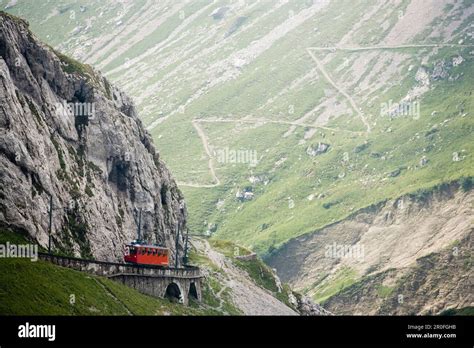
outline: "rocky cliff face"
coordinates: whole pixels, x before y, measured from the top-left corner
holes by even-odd
[[[147,241],[162,243],[174,251],[178,224],[183,231],[186,223],[186,209],[182,195],[153,145],[149,135],[138,118],[131,100],[93,69],[56,52],[36,39],[24,21],[0,12],[0,222],[12,229],[26,233],[44,247],[48,245],[48,209],[51,195],[54,209],[52,216],[53,248],[76,255],[111,260],[121,259],[123,244],[137,237],[137,211],[142,210],[142,232]],[[182,234],[178,245],[182,253],[183,239]]]
[[[472,238],[474,230],[472,216],[474,193],[471,180],[440,185],[429,190],[407,195],[372,206],[357,212],[348,218],[310,234],[293,239],[270,257],[267,261],[271,266],[276,268],[282,280],[289,283],[297,290],[302,291],[323,305],[325,309],[335,314],[361,314],[365,315],[382,314],[438,314],[448,309],[460,309],[472,306],[474,299],[469,288],[472,284]]]
[[[419,259],[409,267],[398,269],[390,269],[364,278],[328,299],[325,303],[325,307],[336,313],[346,315],[354,314],[375,315],[436,315],[452,309],[459,310],[473,308],[474,298],[472,294],[472,253],[474,230],[472,228],[469,234],[449,247],[436,253],[432,253]]]

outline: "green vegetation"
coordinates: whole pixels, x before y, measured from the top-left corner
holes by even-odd
[[[35,116],[35,120],[37,124],[38,127],[41,127],[42,123],[43,122],[39,113],[32,100],[31,100],[27,97],[25,98],[29,108],[34,116]],[[18,98],[18,93],[17,96]]]
[[[331,2],[313,16],[285,34],[241,67],[235,69],[235,77],[205,89],[221,72],[209,73],[227,58],[232,66],[233,58],[289,19],[289,13],[297,16],[309,8],[306,1],[290,1],[278,7],[270,1],[215,17],[210,14],[229,4],[224,0],[206,6],[204,2],[192,2],[166,17],[159,27],[148,30],[138,42],[135,38],[139,31],[135,18],[153,10],[157,19],[168,11],[163,7],[148,8],[144,0],[126,6],[108,1],[102,3],[85,1],[35,6],[21,0],[8,11],[28,19],[34,32],[54,47],[66,53],[76,53],[85,43],[100,39],[106,32],[120,35],[125,27],[131,29],[121,36],[120,44],[111,39],[91,60],[108,74],[111,81],[122,85],[131,96],[136,98],[140,116],[147,126],[161,117],[171,116],[150,131],[161,155],[179,182],[200,185],[214,184],[208,165],[209,158],[192,120],[263,118],[272,122],[240,123],[199,123],[213,150],[228,148],[256,151],[259,161],[255,168],[244,163],[218,163],[214,153],[212,161],[222,185],[204,188],[181,186],[188,204],[190,226],[194,233],[212,233],[219,239],[231,240],[252,250],[264,257],[295,237],[312,232],[349,216],[358,210],[405,194],[422,192],[444,183],[474,176],[474,146],[471,138],[474,128],[470,112],[474,107],[470,93],[474,70],[470,47],[405,48],[359,51],[311,51],[323,64],[327,74],[351,96],[371,125],[371,134],[365,134],[365,126],[346,100],[320,72],[307,50],[311,47],[335,46],[352,29],[351,37],[353,46],[377,46],[394,27],[408,6],[408,1],[381,8],[362,0],[353,2],[349,10],[342,1]],[[449,76],[431,80],[429,90],[419,98],[420,118],[381,116],[381,105],[391,100],[395,103],[404,98],[418,83],[414,77],[418,69],[424,68],[428,75],[432,74],[443,60]],[[441,42],[442,38],[426,38],[435,26],[449,26],[453,18],[438,18],[424,33],[418,33],[412,43]],[[459,26],[449,42],[474,43],[463,31],[471,24],[466,18]],[[313,157],[306,153],[307,146],[319,142],[330,144],[328,152]],[[71,71],[88,74],[87,67],[59,55]],[[250,187],[255,196],[250,201],[236,199],[237,190]],[[309,128],[323,113],[329,113],[325,128]],[[293,122],[306,115],[304,122],[287,135],[289,125],[276,122]],[[84,26],[91,13],[101,13],[101,19],[93,21],[85,31]],[[376,64],[382,64],[385,78],[372,73]],[[461,65],[453,66],[452,59],[460,55],[465,58]],[[464,190],[472,188],[472,179],[467,179],[460,185]],[[360,14],[374,11],[377,17],[371,16],[362,22]],[[352,66],[359,66],[358,79],[353,78]],[[346,110],[339,112],[324,103],[329,102]],[[383,18],[385,25],[382,31],[377,18]],[[106,84],[104,93],[110,96],[110,88]],[[311,139],[304,139],[308,132],[313,132]],[[252,176],[263,180],[250,182]],[[182,111],[177,111],[180,105],[187,105]],[[452,160],[455,152],[460,160]],[[427,163],[419,164],[425,156]]]
[[[199,253],[192,249],[189,255],[189,263],[200,267],[200,268],[208,270],[208,274],[205,281],[202,286],[202,296],[205,306],[207,314],[212,315],[218,314],[219,315],[239,315],[243,313],[233,303],[229,288],[223,287],[223,279],[227,277],[221,269],[215,264],[203,253]]]
[[[60,165],[60,170],[62,174],[62,175],[67,176],[66,169],[66,164],[64,158],[64,154],[59,144],[53,136],[52,135],[50,139],[54,146],[56,150],[58,157],[58,158]]]
[[[466,192],[472,190],[474,186],[474,181],[472,177],[469,177],[467,178],[464,177],[460,179],[460,185],[463,191]]]
[[[440,253],[431,253],[425,256],[418,258],[416,263],[406,272],[395,280],[394,285],[388,286],[383,284],[386,279],[392,279],[398,270],[394,269],[388,269],[382,272],[356,278],[357,279],[349,279],[348,285],[341,286],[338,291],[334,291],[327,297],[321,300],[322,305],[329,299],[332,301],[357,298],[363,294],[369,294],[373,291],[382,300],[382,304],[380,308],[380,314],[384,314],[392,312],[393,307],[399,294],[405,294],[406,298],[413,303],[417,301],[416,293],[420,287],[425,287],[430,281],[435,281],[432,290],[436,297],[441,287],[450,287],[452,283],[452,279],[450,275],[456,276],[456,281],[462,281],[458,276],[463,274],[467,276],[472,268],[472,257],[469,248],[469,236],[465,239],[461,241],[457,240],[454,241]],[[452,308],[442,311],[439,315],[473,315],[472,307],[467,307],[463,308]],[[455,246],[459,248],[457,256],[446,262],[446,255],[451,255]],[[338,280],[330,282],[330,287],[334,289]],[[324,286],[324,280],[313,289]]]
[[[227,276],[204,255],[193,251],[190,255],[190,263],[212,270],[202,284],[203,303],[199,303],[191,298],[188,308],[167,299],[159,299],[144,295],[135,290],[103,277],[92,275],[61,267],[42,261],[33,262],[27,259],[0,259],[0,314],[5,315],[169,315],[239,315],[243,313],[233,304],[230,289],[223,286],[222,278]],[[234,259],[231,261],[246,271],[256,284],[270,290],[277,298],[291,306],[287,299],[291,289],[285,284],[279,293],[274,278],[268,267],[261,260],[241,261]],[[0,234],[0,243],[10,242],[18,244],[31,243],[20,234],[3,229]],[[224,241],[211,242],[232,257],[232,253],[237,247],[244,254],[247,250]]]
[[[102,277],[90,275],[41,261],[33,262],[23,259],[0,259],[0,315],[161,315],[165,314],[180,315],[201,315],[207,313],[203,309],[187,307],[173,303],[165,299],[159,299],[144,295],[130,288]],[[70,302],[74,297],[74,304]]]
[[[355,283],[357,278],[357,275],[355,271],[348,267],[343,267],[333,277],[330,282],[321,281],[315,286],[311,289],[308,289],[308,293],[311,295],[315,302],[320,303],[324,303],[325,300]]]
[[[14,244],[24,244],[31,243],[31,241],[29,241],[30,237],[25,234],[23,234],[20,232],[14,232],[8,229],[2,228],[0,230],[0,244],[4,244],[8,242]]]
[[[23,25],[27,27],[29,27],[29,23],[24,19],[10,14],[9,13],[4,11],[0,11],[0,16],[4,16],[12,20],[21,25]]]
[[[94,75],[94,72],[91,66],[86,64],[83,64],[78,61],[51,48],[52,50],[60,60],[62,64],[63,71],[67,73],[72,74],[76,73],[82,76],[86,77],[90,77]]]
[[[203,282],[203,302],[199,303],[191,298],[188,307],[173,302],[167,299],[159,299],[142,294],[135,290],[109,279],[57,266],[53,264],[39,260],[34,262],[28,259],[0,259],[0,315],[205,315],[242,314],[239,310],[234,307],[231,301],[229,291],[223,291],[220,295],[223,300],[222,306],[215,295],[221,290],[221,286],[215,278],[211,277]],[[27,236],[4,229],[0,229],[0,243],[23,244],[32,243]]]
[[[199,1],[183,5],[181,12],[158,6],[149,9],[144,0],[137,0],[126,8],[116,2],[69,1],[41,6],[20,0],[8,11],[28,18],[34,32],[54,47],[71,54],[82,52],[87,42],[97,43],[107,33],[112,33],[86,57],[105,72],[112,82],[120,84],[136,100],[140,116],[146,125],[162,120],[151,132],[160,154],[180,183],[188,205],[190,227],[193,232],[212,236],[210,243],[252,276],[258,284],[274,292],[275,285],[259,261],[235,260],[236,246],[226,240],[245,246],[236,253],[256,252],[263,258],[275,252],[291,239],[315,231],[386,201],[406,195],[421,201],[458,188],[467,193],[473,188],[474,162],[472,82],[474,78],[472,47],[413,47],[360,51],[338,50],[331,52],[320,50],[311,51],[332,79],[350,95],[371,126],[370,133],[345,97],[329,82],[308,52],[308,48],[338,46],[342,38],[350,40],[352,46],[375,46],[381,44],[406,11],[409,1],[404,0],[393,6],[380,6],[363,0],[353,1],[349,7],[342,1],[333,1],[287,32],[283,32],[290,17],[299,19],[310,4],[305,1],[289,1],[276,8],[275,2],[265,1],[214,18],[211,13],[229,4],[228,0],[220,0],[208,5]],[[439,16],[408,43],[459,43],[474,45],[474,39],[466,35],[472,22],[472,16],[461,20],[460,15],[473,1],[463,1],[453,16]],[[381,115],[381,106],[391,101],[397,103],[422,85],[416,78],[417,71],[425,71],[430,78],[429,90],[416,99],[420,106],[419,117],[408,116],[392,117]],[[354,283],[358,277],[352,269],[342,269],[331,282],[323,282],[307,289],[317,301],[323,301]],[[215,151],[227,149],[256,151],[259,164],[218,162]],[[199,133],[191,121],[196,119],[210,121],[220,119],[228,122],[199,123],[207,140],[220,185],[209,187],[191,187],[216,184],[209,170],[209,158]],[[57,53],[66,72],[90,75],[89,67]],[[149,12],[164,21],[143,34],[143,25],[134,21]],[[219,275],[219,269],[203,254],[190,254],[192,262],[204,265]],[[331,145],[326,152],[313,156],[308,155],[307,148],[320,142]],[[459,25],[449,38],[441,35],[454,21],[459,19]],[[235,195],[245,189],[254,193],[251,200],[240,199]],[[380,285],[376,290],[380,297],[390,296],[392,289]],[[206,286],[207,295],[220,290],[216,284]],[[304,121],[289,132],[290,124],[304,117]],[[99,13],[101,19],[89,22],[92,13]],[[453,59],[463,56],[463,62],[455,67]],[[240,66],[234,60],[242,56],[245,63]],[[62,165],[61,177],[70,181]],[[110,97],[110,86],[104,84],[105,93]],[[277,32],[283,35],[270,42]],[[325,128],[312,128],[321,122]],[[249,122],[261,118],[266,121]]]
[[[209,242],[212,248],[220,252],[231,260],[234,265],[245,271],[254,282],[259,286],[269,291],[278,299],[290,307],[294,307],[289,301],[289,296],[292,292],[292,291],[288,284],[281,284],[279,289],[275,275],[271,269],[258,257],[247,259],[238,257],[244,257],[250,255],[252,251],[228,241],[214,239],[210,239]]]
[[[226,256],[235,259],[236,256],[243,256],[251,254],[251,251],[246,248],[239,246],[232,242],[223,240],[215,239],[210,239],[209,242],[212,247],[217,250],[224,254]]]
[[[394,289],[393,287],[385,286],[380,284],[376,287],[377,293],[380,297],[387,297],[391,295],[393,293]]]
[[[66,218],[66,224],[62,232],[67,236],[61,240],[65,241],[76,242],[79,246],[82,258],[89,259],[93,259],[89,240],[87,236],[90,227],[88,223],[80,218],[81,214],[78,213],[77,203],[73,209],[68,210]],[[72,244],[68,244],[66,249],[68,254],[72,254]]]
[[[0,315],[161,315],[165,314],[182,315],[194,314],[198,315],[207,313],[201,308],[187,308],[181,305],[176,305],[165,299],[158,299],[147,296],[123,285],[104,278],[61,267],[42,261],[33,262],[28,259],[0,259]],[[21,244],[32,243],[25,235],[5,229],[0,229],[0,245],[8,242],[12,244]]]
[[[459,309],[451,308],[453,309],[448,309],[440,313],[441,316],[474,316],[474,307],[470,306],[471,307],[457,308]]]

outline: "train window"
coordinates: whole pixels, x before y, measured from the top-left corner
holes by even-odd
[[[141,250],[141,254],[144,255],[146,251],[144,248],[142,249]]]
[[[132,247],[129,249],[129,251],[131,255],[135,255],[136,253],[136,249]]]
[[[153,255],[156,255],[157,253],[156,249],[153,250]]]
[[[151,249],[147,249],[147,254],[150,255],[151,253]]]

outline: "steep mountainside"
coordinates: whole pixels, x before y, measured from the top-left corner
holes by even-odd
[[[462,186],[456,183],[438,187],[432,190],[402,197],[396,200],[390,200],[354,213],[351,217],[310,234],[293,239],[266,260],[271,266],[277,268],[283,281],[288,282],[298,290],[308,294],[318,302],[324,302],[325,308],[338,314],[437,314],[449,308],[460,308],[473,306],[474,298],[470,289],[473,280],[472,263],[472,237],[474,232],[473,217],[474,192],[470,181]],[[399,295],[402,300],[398,303]]]
[[[389,315],[432,315],[452,313],[465,313],[465,315],[474,315],[474,297],[472,293],[472,286],[474,279],[472,253],[474,232],[472,227],[470,233],[443,250],[421,257],[409,267],[401,269],[391,269],[365,277],[361,280],[342,290],[325,302],[325,307],[338,314]]]
[[[65,268],[43,261],[32,262],[27,259],[0,258],[0,315],[239,315],[243,314],[262,315],[325,315],[329,313],[305,297],[291,291],[287,284],[282,284],[272,270],[246,249],[229,242],[207,241],[201,238],[193,239],[193,245],[190,252],[190,262],[199,265],[204,276],[202,284],[202,302],[198,302],[191,297],[189,307],[176,303],[176,299],[160,299],[141,294],[136,290],[106,278]],[[23,244],[32,241],[17,233],[0,228],[0,244],[10,243]]]
[[[358,210],[384,200],[473,174],[472,112],[473,104],[472,91],[474,46],[473,29],[474,7],[471,1],[442,0],[352,1],[349,7],[346,1],[187,1],[73,1],[38,3],[28,0],[2,1],[9,11],[27,18],[41,37],[55,47],[97,67],[135,98],[142,118],[185,193],[190,210],[189,222],[193,231],[211,234],[243,244],[264,255],[292,238],[312,232],[346,217]]]
[[[22,19],[0,12],[0,121],[1,127],[0,150],[0,243],[24,244],[33,242],[45,249],[48,243],[48,213],[50,197],[53,203],[52,225],[53,237],[53,251],[105,260],[123,260],[123,244],[136,237],[137,211],[141,209],[142,231],[146,239],[163,244],[175,251],[176,228],[186,229],[186,209],[183,198],[169,172],[161,160],[129,99],[93,69],[61,54],[37,40]],[[234,314],[269,315],[326,315],[326,311],[308,299],[292,291],[254,254],[229,242],[210,242],[192,237],[191,262],[200,266],[205,277],[202,284],[203,303],[194,302],[187,308],[164,299],[155,299],[107,279],[63,268],[41,261],[33,263],[28,260],[0,259],[0,314],[15,315],[224,315]],[[70,294],[77,294],[77,302],[70,303]],[[183,256],[183,241],[181,237],[179,247]],[[241,249],[242,257],[233,253]]]
[[[315,303],[309,298],[293,291],[286,283],[281,282],[278,276],[254,253],[242,247],[227,241],[222,241],[213,239],[209,240],[202,238],[193,238],[193,252],[190,260],[199,265],[205,274],[207,280],[206,288],[217,308],[227,314],[232,314],[228,308],[228,302],[233,303],[239,314],[252,315],[294,315],[298,313],[302,315],[331,315],[325,309]]]
[[[143,234],[152,242],[157,241],[174,250],[177,227],[184,228],[186,223],[186,209],[182,196],[168,170],[160,159],[149,135],[142,125],[130,100],[89,66],[83,65],[56,52],[36,39],[25,22],[1,12],[0,17],[0,133],[0,222],[12,229],[28,234],[42,246],[48,247],[48,214],[50,195],[53,203],[52,223],[53,247],[56,251],[108,260],[117,260],[123,257],[123,245],[136,237],[136,209],[142,209]],[[183,249],[183,240],[178,246]]]
[[[408,313],[411,308],[392,303],[400,294],[416,313],[438,313],[450,307],[469,307],[472,299],[465,290],[470,273],[463,265],[470,262],[469,247],[473,212],[471,187],[474,174],[473,110],[474,52],[474,3],[470,0],[356,0],[349,3],[343,0],[275,1],[186,0],[178,1],[71,1],[39,3],[30,0],[0,1],[8,11],[28,19],[38,35],[53,46],[99,68],[135,99],[142,119],[185,194],[190,213],[188,221],[192,231],[244,245],[275,266],[282,278],[329,307],[334,313]],[[337,248],[356,253],[360,258],[339,258]],[[462,251],[449,267],[450,248]],[[454,287],[449,286],[449,272],[456,272]]]

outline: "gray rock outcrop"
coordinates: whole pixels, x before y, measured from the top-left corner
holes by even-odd
[[[48,212],[50,195],[54,206],[52,223],[53,249],[81,257],[93,257],[104,260],[122,260],[123,245],[136,237],[137,225],[137,210],[142,209],[142,233],[148,242],[161,244],[171,249],[172,260],[174,259],[177,228],[184,230],[186,223],[186,208],[183,197],[171,175],[155,149],[150,136],[144,128],[130,99],[91,67],[72,60],[42,43],[29,31],[27,22],[0,11],[0,223],[15,231],[25,233],[45,248],[48,244]],[[180,257],[183,250],[183,233],[179,241]]]
[[[333,314],[322,307],[318,304],[312,301],[312,299],[307,296],[299,296],[295,298],[297,303],[297,308],[301,315],[306,316],[328,316],[333,315]]]
[[[327,152],[330,146],[329,144],[324,144],[326,143],[319,142],[318,144],[309,146],[306,151],[306,152],[309,156],[313,156],[313,157],[324,153]]]

